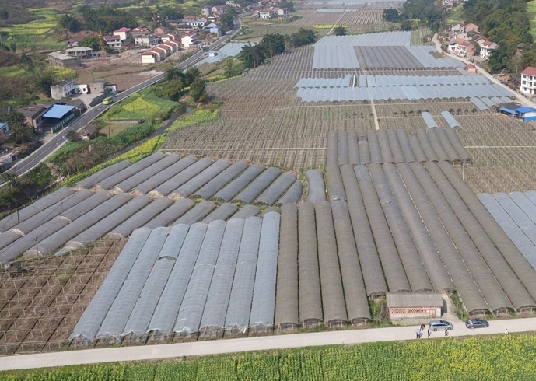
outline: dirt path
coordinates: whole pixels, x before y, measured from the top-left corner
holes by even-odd
[[[411,340],[415,338],[415,326],[405,327],[379,328],[360,330],[327,331],[315,333],[279,335],[260,337],[255,337],[210,341],[202,341],[173,344],[150,345],[135,347],[90,349],[78,351],[67,351],[28,355],[20,355],[0,357],[0,370],[25,369],[110,362],[173,358],[184,356],[199,356],[251,351],[339,344],[356,344],[369,342]],[[536,318],[508,320],[491,320],[489,328],[470,330],[465,327],[463,322],[454,322],[454,330],[449,332],[451,337],[488,334],[505,334],[505,328],[510,332],[517,332],[536,331]],[[444,332],[433,332],[430,338],[444,337]]]

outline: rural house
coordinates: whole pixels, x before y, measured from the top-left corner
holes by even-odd
[[[212,10],[210,6],[204,6],[201,11],[201,15],[207,17],[211,16],[212,14]]]
[[[191,33],[187,33],[186,35],[181,38],[181,42],[183,46],[183,47],[188,48],[191,46],[196,44],[196,34]]]
[[[288,19],[289,17],[289,12],[288,8],[281,8],[277,10],[278,18],[279,19]]]
[[[521,74],[521,81],[520,90],[523,94],[532,95],[536,95],[536,68],[528,66]]]
[[[143,46],[152,46],[158,44],[158,37],[155,36],[150,29],[142,25],[136,28],[131,31],[132,36],[136,45]]]
[[[203,29],[205,25],[205,20],[197,19],[193,19],[195,20],[189,20],[187,21],[187,25],[194,27],[192,28]]]
[[[112,36],[103,36],[103,38],[106,43],[110,48],[115,49],[120,49],[122,46],[122,42],[120,36],[114,35],[110,35]]]
[[[37,131],[40,131],[44,122],[43,115],[47,112],[48,108],[42,105],[38,105],[34,104],[17,109],[16,111],[22,114],[25,118],[27,124]]]
[[[441,293],[433,292],[389,292],[386,294],[387,298],[387,306],[390,318],[393,321],[403,319],[415,319],[419,318],[426,319],[441,317],[444,302]]]
[[[114,35],[119,36],[121,41],[123,42],[124,41],[130,36],[131,29],[126,27],[123,27],[119,29],[114,31],[113,34]]]
[[[484,40],[480,45],[481,48],[480,53],[480,57],[484,59],[488,59],[491,54],[491,52],[497,48],[498,48],[498,45],[488,40]]]
[[[266,10],[268,11],[260,11],[259,13],[259,17],[262,19],[270,19],[274,16],[274,12],[270,10]]]
[[[55,85],[51,86],[51,97],[56,100],[57,100],[68,97],[74,94],[76,91],[77,86],[75,84],[74,80],[65,80]]]
[[[78,67],[82,65],[78,57],[72,56],[58,51],[50,53],[47,57],[47,60],[50,64],[52,66],[70,68]]]

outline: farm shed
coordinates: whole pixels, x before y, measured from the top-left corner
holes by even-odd
[[[441,293],[431,292],[405,292],[401,293],[393,292],[389,292],[387,295],[387,307],[389,311],[390,320],[418,318],[433,318],[440,317],[442,313],[443,301]]]

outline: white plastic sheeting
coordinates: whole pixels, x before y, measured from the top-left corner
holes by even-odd
[[[169,229],[161,227],[153,230],[147,240],[134,264],[109,310],[95,338],[102,338],[106,337],[117,338],[122,334],[126,323],[142,291],[160,251],[166,239]]]
[[[264,215],[261,231],[261,237],[260,241],[256,275],[250,319],[250,326],[255,327],[259,326],[266,327],[273,327],[275,311],[275,296],[279,235],[280,214],[275,212],[269,212]]]
[[[181,248],[177,261],[161,296],[148,328],[149,331],[154,331],[165,336],[169,335],[172,331],[180,306],[196,261],[207,229],[207,224],[201,223],[192,225]]]
[[[225,329],[231,331],[237,331],[245,334],[249,324],[251,303],[253,296],[258,252],[261,233],[262,219],[258,217],[251,217],[246,220],[242,237],[230,298],[225,321]]]
[[[244,224],[244,219],[235,218],[228,221],[224,237],[223,238],[219,256],[217,261],[208,295],[205,309],[201,320],[200,329],[213,328],[219,330],[223,329],[233,281],[233,277],[235,270]]]
[[[91,301],[78,322],[68,340],[79,338],[90,340],[95,338],[101,324],[114,301],[139,254],[143,248],[147,239],[151,233],[150,229],[141,228],[134,231],[115,262],[103,283]]]

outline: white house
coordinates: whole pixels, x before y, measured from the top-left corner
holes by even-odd
[[[221,37],[222,35],[222,31],[220,27],[216,24],[214,23],[210,23],[212,24],[208,24],[205,28],[207,30],[212,34],[213,34],[218,37]]]
[[[76,91],[77,86],[75,84],[74,80],[65,80],[55,85],[51,86],[51,97],[56,100],[57,100],[68,97],[74,94]]]
[[[114,31],[112,35],[116,35],[120,37],[121,41],[125,41],[128,37],[130,35],[131,29],[126,27],[123,27],[119,29]]]
[[[141,63],[144,64],[152,64],[156,63],[160,61],[160,54],[157,52],[150,50],[141,54]]]
[[[532,95],[536,95],[536,68],[528,66],[521,74],[521,78],[520,91],[524,94]]]
[[[485,41],[480,44],[481,49],[480,52],[480,57],[484,59],[488,59],[492,51],[496,49],[498,45],[490,41]]]
[[[158,44],[159,38],[152,33],[152,31],[144,26],[140,26],[133,29],[131,33],[134,39],[136,45],[145,46],[153,46]]]
[[[196,35],[194,34],[187,34],[181,38],[181,42],[182,44],[185,48],[189,48],[191,46],[196,44]]]
[[[278,18],[279,19],[287,19],[289,16],[289,12],[288,8],[281,8],[277,10]]]
[[[112,35],[110,36],[103,36],[103,38],[107,45],[111,48],[116,49],[120,49],[122,46],[122,42],[120,36],[116,35]]]

